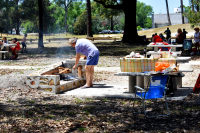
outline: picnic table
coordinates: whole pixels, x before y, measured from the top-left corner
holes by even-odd
[[[120,58],[120,67],[122,72],[138,72],[151,71],[155,71],[155,66],[156,62],[162,62],[169,63],[171,65],[179,63],[186,63],[190,61],[191,59],[191,57],[179,57],[175,58],[161,58],[157,59],[149,58]]]
[[[172,45],[149,45],[151,44],[147,45],[147,47],[153,47],[155,52],[157,52],[159,47],[170,47],[172,51],[176,51],[176,48],[179,47],[183,47],[183,45],[182,44]]]
[[[175,58],[162,58],[158,59],[148,58],[120,58],[120,67],[122,72],[116,73],[115,76],[128,76],[129,78],[129,92],[134,94],[135,90],[134,86],[138,86],[146,88],[147,87],[149,78],[153,75],[156,74],[155,70],[155,66],[156,62],[163,62],[168,63],[171,65],[178,63],[185,63],[190,61],[191,59],[191,57],[179,57]],[[176,89],[182,87],[182,77],[186,76],[181,72],[193,72],[193,70],[192,68],[191,70],[189,65],[188,68],[180,68],[179,70],[175,75],[174,73],[170,75],[173,88],[174,91],[178,90]]]
[[[9,59],[9,54],[11,45],[12,46],[16,46],[18,44],[8,44],[4,43],[3,46],[4,48],[5,46],[5,51],[0,51],[0,59],[2,60],[5,53],[5,58],[8,59]]]

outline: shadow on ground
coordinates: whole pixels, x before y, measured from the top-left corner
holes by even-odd
[[[0,103],[0,126],[3,126],[5,124],[10,125],[6,128],[1,128],[1,131],[18,131],[22,132],[29,131],[43,131],[47,132],[58,131],[63,131],[70,132],[77,131],[77,132],[81,131],[92,132],[90,131],[99,132],[104,131],[108,132],[112,131],[113,132],[159,132],[157,131],[166,132],[172,132],[199,131],[200,127],[199,123],[200,119],[199,105],[195,103],[194,99],[194,95],[190,95],[189,97],[182,101],[170,101],[169,104],[170,115],[166,117],[161,117],[148,119],[142,114],[137,114],[133,113],[135,109],[139,109],[142,105],[140,101],[136,102],[133,108],[133,100],[131,99],[87,99],[81,99],[75,98],[72,103],[67,103],[68,101],[62,98],[59,101],[59,95],[57,98],[53,97],[35,98],[31,100],[24,98],[17,99],[16,101],[7,101],[10,103],[4,104]],[[147,101],[148,108],[152,108],[153,104],[151,101]],[[162,101],[157,101],[158,107],[165,102]]]

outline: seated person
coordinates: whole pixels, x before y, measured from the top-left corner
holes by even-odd
[[[178,32],[177,36],[176,37],[176,43],[179,44],[183,44],[184,42],[184,35],[181,29],[179,28],[177,32]],[[182,50],[182,48],[178,48],[178,50]]]
[[[154,37],[153,35],[153,40],[151,40],[155,43],[158,42],[162,42],[164,41],[160,38],[161,37],[156,34],[158,33],[155,33]]]
[[[11,58],[13,59],[17,59],[18,56],[17,51],[21,50],[20,49],[20,44],[17,38],[14,38],[12,42],[14,43],[12,44],[18,44],[13,48],[11,48],[11,51],[13,56]]]
[[[0,42],[1,46],[1,47],[0,50],[5,51],[5,47],[2,46],[4,43],[8,43],[8,41],[6,37],[3,37],[2,40],[1,44]]]
[[[165,42],[164,43],[160,36],[156,35],[158,34],[156,32],[155,35],[153,37],[154,46],[157,42],[162,42],[162,44],[167,45],[169,44]],[[169,51],[170,47],[160,47],[158,48],[162,50],[160,51]]]
[[[162,40],[165,41],[166,41],[165,38],[161,32],[159,35]]]
[[[177,32],[178,33],[176,37],[176,43],[181,44],[183,44],[184,40],[184,35],[181,29],[179,28]]]
[[[3,50],[2,46],[3,48],[3,43],[4,42],[0,41],[0,52],[2,48]]]

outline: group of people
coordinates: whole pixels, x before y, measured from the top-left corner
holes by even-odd
[[[9,51],[10,50],[12,54],[11,59],[17,59],[18,55],[17,52],[20,51],[20,43],[17,38],[14,38],[10,43],[7,39],[7,37],[3,37],[2,40],[1,42],[0,40],[0,51],[6,51],[5,47],[3,46],[6,44],[16,44],[16,46],[14,47],[10,46],[12,47],[9,47]],[[23,39],[22,42],[22,48],[21,52],[25,51],[24,50],[24,48],[26,53],[26,43],[25,45],[27,34],[25,34]]]
[[[166,38],[164,37],[162,33],[161,32],[158,36],[157,33],[153,34],[152,37],[152,42],[156,43],[157,42],[168,42],[166,43],[171,44],[171,32],[168,27],[167,29],[164,33],[166,34]],[[183,44],[185,39],[186,39],[186,34],[188,34],[188,33],[184,28],[183,30],[179,28],[177,31],[176,40],[175,38],[175,43],[179,44]],[[199,45],[200,39],[199,28],[194,28],[195,31],[194,36],[194,44],[198,54],[199,54]],[[181,50],[182,50],[182,48],[178,49]]]
[[[170,44],[171,44],[171,32],[168,27],[167,29],[164,33],[166,34],[166,38],[164,37],[162,33],[161,32],[158,36],[157,33],[153,34],[152,37],[152,42],[156,42],[154,43],[159,42],[163,42],[164,41]],[[180,28],[177,30],[176,43],[181,44],[183,44],[184,40],[185,38],[186,40],[186,35],[188,32],[184,29],[183,28],[183,32]]]

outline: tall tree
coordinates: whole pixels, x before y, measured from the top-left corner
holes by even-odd
[[[6,25],[6,31],[5,29],[6,33],[8,33],[9,21],[9,14],[8,16],[10,9],[10,4],[9,0],[6,0],[5,4],[6,12],[5,10],[6,14],[6,22],[7,20]]]
[[[167,12],[168,22],[170,26],[171,24],[171,22],[169,13],[168,4],[168,0],[164,0],[166,1],[166,6]]]
[[[186,23],[184,22],[183,9],[183,0],[181,0],[181,8],[182,20],[182,24]]]
[[[123,0],[117,1],[113,0],[114,2],[114,4],[106,4],[109,3],[109,0],[93,0],[101,4],[106,8],[119,9],[123,10],[123,11],[125,15],[125,21],[124,32],[122,41],[125,42],[129,43],[134,42],[141,42],[142,40],[138,35],[136,25],[136,6],[137,0],[129,0],[131,1]]]
[[[67,35],[67,27],[68,29],[67,24],[67,15],[69,7],[73,0],[54,0],[56,3],[65,9],[65,27],[66,37]]]
[[[188,19],[192,28],[196,26],[200,26],[200,14],[199,10],[200,0],[190,0],[190,2],[192,6],[191,9],[187,12],[189,13],[184,13],[184,17],[185,15]]]
[[[38,47],[44,47],[43,42],[43,0],[38,0],[39,15],[39,36]]]
[[[114,20],[113,20],[115,16],[117,16],[123,11],[121,10],[117,10],[109,8],[102,7],[104,6],[102,5],[97,3],[93,3],[92,6],[96,12],[96,13],[100,15],[102,19],[108,19],[110,22],[110,30],[113,30],[114,28]]]
[[[91,7],[90,0],[87,0],[87,7],[86,5],[87,9],[87,37],[93,37],[92,30],[92,24],[91,11]]]
[[[192,7],[192,11],[194,11],[194,4],[193,0],[190,0],[191,6]]]
[[[18,34],[20,34],[19,31],[20,23],[19,25],[20,21],[19,23],[19,16],[20,18],[19,13],[19,5],[18,7],[19,0],[15,0],[14,4],[15,3],[16,19],[17,26],[16,30],[16,34],[20,35]]]
[[[146,27],[146,25],[150,24],[148,22],[150,21],[151,24],[151,18],[148,16],[152,16],[153,10],[153,9],[150,5],[146,5],[145,3],[138,1],[137,4],[136,19],[136,24],[137,26]]]

